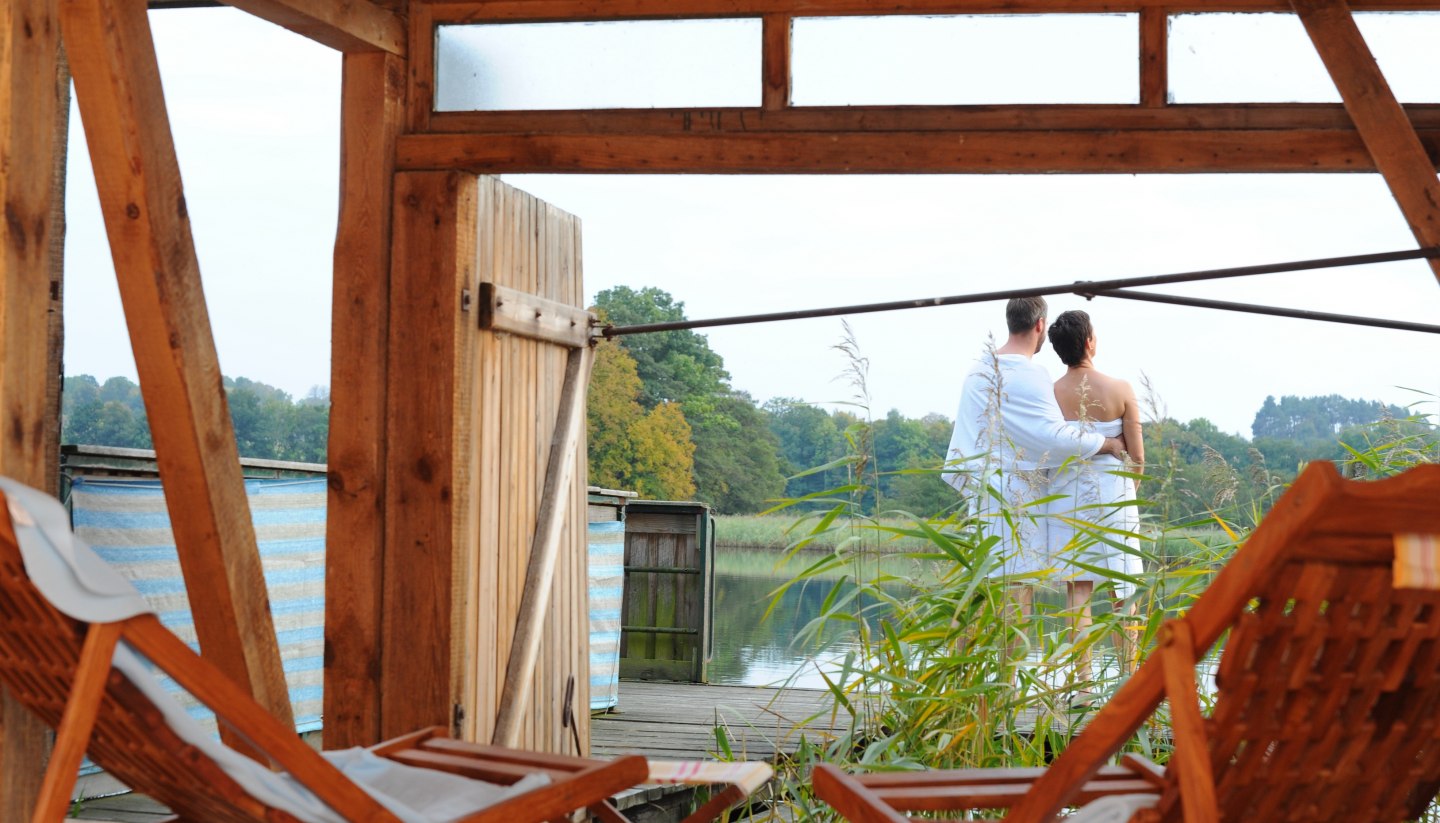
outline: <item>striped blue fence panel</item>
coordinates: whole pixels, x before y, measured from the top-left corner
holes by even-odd
[[[588,523],[590,650],[590,707],[592,711],[603,711],[615,707],[618,702],[619,651],[621,631],[621,613],[624,579],[624,551],[625,525],[623,521]]]
[[[246,480],[246,486],[297,730],[312,731],[321,728],[323,673],[323,642],[326,479]],[[105,560],[134,583],[168,627],[195,648],[196,634],[160,481],[78,477],[73,483],[70,500],[75,531]],[[192,714],[203,723],[214,724],[213,714],[184,695]],[[167,679],[166,686],[178,692],[180,687]]]

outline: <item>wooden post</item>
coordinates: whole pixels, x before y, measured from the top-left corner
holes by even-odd
[[[515,631],[505,675],[493,743],[513,747],[519,742],[522,723],[527,713],[544,622],[548,610],[558,552],[567,514],[573,504],[570,493],[576,466],[576,450],[582,440],[585,423],[585,399],[594,349],[587,345],[569,350],[554,434],[552,439]]]
[[[54,398],[59,394],[59,350],[49,344],[54,328],[51,315],[59,296],[56,286],[57,250],[63,248],[63,236],[56,238],[56,212],[63,209],[63,199],[55,201],[56,146],[64,143],[57,87],[60,76],[58,25],[54,0],[8,0],[0,10],[0,157],[7,158],[0,180],[6,219],[0,222],[0,403],[3,407],[3,432],[0,436],[0,473],[45,490],[56,490],[58,471],[58,419]],[[41,786],[46,748],[45,725],[0,689],[0,820],[27,820]]]
[[[452,726],[459,661],[455,646],[464,639],[456,629],[457,556],[471,532],[471,438],[469,421],[474,380],[470,377],[473,349],[479,335],[474,314],[464,297],[474,289],[477,180],[464,173],[407,173],[394,176],[389,337],[386,504],[381,635],[381,735],[387,738],[432,725]]]
[[[791,43],[792,19],[789,15],[769,14],[763,17],[763,71],[762,108],[767,111],[782,110],[790,106],[791,78]]]
[[[1290,0],[1332,78],[1367,149],[1384,178],[1419,244],[1423,247],[1440,245],[1440,183],[1434,165],[1409,119],[1390,88],[1356,24],[1345,0]],[[1430,259],[1431,268],[1440,279],[1440,260]]]
[[[342,66],[341,206],[333,266],[331,411],[328,450],[327,546],[325,620],[324,747],[345,748],[380,743],[380,628],[382,616],[382,566],[385,534],[386,406],[391,220],[394,144],[401,123],[405,76],[405,61],[387,54],[346,54]]]
[[[176,542],[203,654],[285,724],[293,721],[229,413],[223,389],[145,6],[124,0],[61,0],[60,15],[128,326]]]
[[[1168,32],[1169,16],[1166,8],[1146,6],[1139,12],[1140,44],[1140,105],[1147,107],[1159,107],[1168,103]]]

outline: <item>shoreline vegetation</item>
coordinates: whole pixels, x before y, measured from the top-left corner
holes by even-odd
[[[821,535],[812,534],[805,521],[798,520],[794,514],[762,514],[758,515],[715,515],[715,543],[717,551],[722,554],[728,551],[775,552],[778,559],[785,553],[796,551],[808,554],[833,553],[858,537],[855,530],[837,528]],[[870,553],[895,556],[933,551],[933,544],[926,538],[900,533],[914,528],[915,519],[897,518],[879,518],[865,528],[865,549]],[[1232,540],[1217,523],[1211,526],[1202,525],[1165,531],[1159,551],[1150,549],[1157,556],[1171,558],[1195,556],[1201,548],[1216,549]],[[887,538],[880,535],[889,530],[894,532]]]

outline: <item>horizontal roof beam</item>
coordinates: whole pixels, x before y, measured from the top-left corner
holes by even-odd
[[[437,22],[475,22],[626,19],[652,19],[760,16],[770,14],[801,16],[837,16],[905,14],[1024,14],[1028,13],[1137,12],[1143,8],[1162,7],[1171,13],[1255,11],[1292,12],[1288,0],[1060,0],[888,0],[882,4],[869,0],[474,0],[465,3],[452,0],[414,0],[431,8]],[[1354,0],[1350,6],[1357,11],[1397,11],[1440,10],[1440,0]]]
[[[1376,166],[1354,128],[1294,130],[1188,130],[839,132],[560,134],[421,134],[401,136],[397,144],[397,167],[406,170],[465,170],[477,173],[784,173],[1197,173],[1374,172]],[[1433,162],[1440,153],[1440,130],[1428,129],[1418,132]]]
[[[405,51],[406,25],[400,16],[368,0],[225,0],[224,5],[230,5],[339,51],[348,53],[379,52],[403,55]],[[148,0],[147,7],[153,9],[212,7],[223,4],[210,0]]]
[[[432,113],[428,131],[485,134],[750,134],[770,132],[897,132],[1186,130],[1354,130],[1353,122],[1342,104],[1224,104],[1144,106],[1140,105],[1060,105],[906,106],[801,107],[780,109],[746,108],[450,112]],[[1440,129],[1440,104],[1406,105],[1405,112],[1417,129]]]

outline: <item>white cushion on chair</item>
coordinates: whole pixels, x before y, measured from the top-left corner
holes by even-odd
[[[70,528],[68,511],[54,497],[1,476],[0,489],[5,493],[26,572],[40,593],[65,615],[89,623],[111,623],[152,611],[136,588],[90,549]],[[358,748],[322,754],[339,770],[406,823],[446,823],[548,783],[549,776],[540,772],[507,786],[395,763]],[[256,800],[308,823],[348,823],[309,790],[285,774],[275,772],[224,745],[197,723],[158,681],[147,662],[124,642],[116,648],[113,664],[159,709],[173,733],[205,754]]]
[[[1127,823],[1137,811],[1154,807],[1160,798],[1154,794],[1134,794],[1132,795],[1113,795],[1097,799],[1086,805],[1064,819],[1068,823]]]

